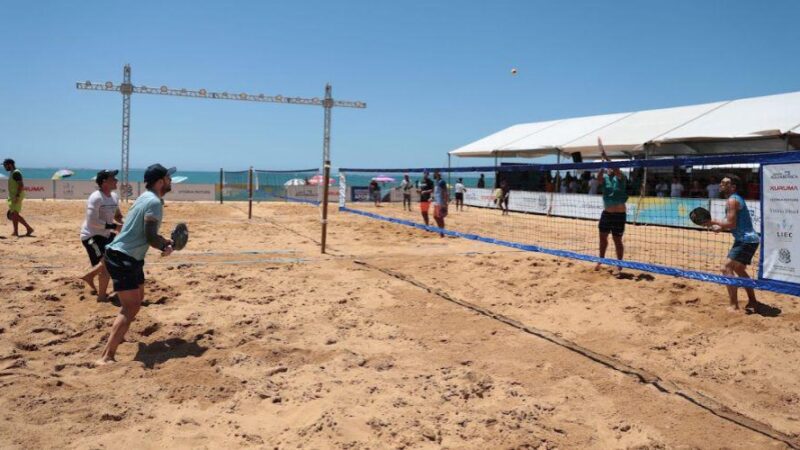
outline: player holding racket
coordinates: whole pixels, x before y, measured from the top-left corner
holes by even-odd
[[[104,262],[119,298],[122,307],[115,320],[101,359],[95,363],[99,366],[113,362],[118,345],[123,341],[124,336],[140,309],[144,295],[144,258],[150,246],[160,250],[162,256],[169,256],[173,250],[173,241],[157,234],[163,218],[163,196],[171,190],[171,175],[176,171],[175,167],[168,169],[159,164],[148,166],[144,176],[147,190],[137,198],[125,218],[124,225],[120,233],[111,244],[106,247]]]
[[[744,278],[750,278],[745,267],[751,263],[760,243],[760,236],[754,229],[749,211],[745,201],[738,193],[737,188],[742,183],[736,175],[728,175],[720,181],[720,193],[727,197],[726,204],[726,217],[722,220],[710,220],[704,224],[714,232],[725,231],[730,231],[734,238],[734,242],[727,256],[727,260],[722,269],[723,274],[730,277],[738,276]],[[748,298],[748,302],[744,308],[746,313],[756,313],[758,305],[753,288],[745,288]],[[729,310],[734,311],[739,310],[738,297],[738,287],[726,285],[730,301]]]

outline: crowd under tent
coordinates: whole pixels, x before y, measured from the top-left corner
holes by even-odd
[[[788,93],[687,106],[563,119],[515,125],[449,152],[450,157],[534,158],[550,155],[573,155],[574,159],[600,157],[596,138],[600,137],[610,158],[694,156],[745,153],[781,152],[800,148],[800,92]]]

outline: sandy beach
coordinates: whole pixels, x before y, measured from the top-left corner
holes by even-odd
[[[36,229],[35,238],[11,238],[7,221],[0,230],[0,299],[0,447],[5,448],[434,448],[568,449],[573,448],[731,448],[780,449],[800,446],[800,303],[793,297],[758,291],[759,300],[779,310],[775,316],[732,314],[725,310],[727,299],[723,286],[632,271],[617,279],[608,268],[596,272],[590,264],[454,238],[338,212],[330,214],[328,255],[319,254],[319,210],[313,206],[278,203],[254,204],[254,219],[247,221],[247,204],[166,203],[164,228],[184,220],[192,231],[188,248],[167,258],[148,254],[145,304],[119,350],[116,364],[93,369],[118,309],[112,303],[99,303],[77,277],[89,264],[77,235],[86,205],[82,201],[26,201],[24,215]],[[454,223],[471,212],[450,212]]]

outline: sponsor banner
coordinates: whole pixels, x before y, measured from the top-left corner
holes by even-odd
[[[350,188],[350,200],[354,202],[366,202],[371,201],[369,194],[369,188],[366,186],[354,186]]]
[[[78,181],[58,180],[54,182],[55,188],[55,198],[60,199],[87,199],[92,193],[98,189],[97,184],[93,181]]]
[[[287,186],[285,195],[291,198],[306,201],[318,202],[321,201],[323,186],[316,186],[302,185],[300,186]],[[338,203],[340,194],[338,189],[334,186],[330,186],[328,193],[328,203]]]
[[[474,206],[488,208],[496,207],[494,194],[492,189],[480,188],[469,188],[464,195],[464,204],[470,206]],[[512,202],[516,192],[512,191],[509,201]],[[528,211],[524,209],[518,209],[519,211],[530,212],[534,211]],[[520,192],[520,194],[525,194],[525,192]],[[513,209],[510,205],[509,209]]]
[[[25,197],[27,199],[38,199],[53,198],[53,180],[29,180],[23,178]],[[7,179],[2,179],[0,182],[0,198],[7,199],[8,197]]]
[[[693,208],[702,207],[709,209],[713,219],[723,219],[725,215],[725,199],[700,199],[644,197],[639,202],[639,197],[631,197],[626,204],[628,221],[646,224],[700,228],[692,223],[688,216]],[[514,211],[598,220],[603,210],[602,195],[548,193],[544,192],[512,191],[509,195],[509,210]],[[488,189],[470,188],[465,194],[465,205],[489,208],[498,208],[495,202],[494,190]],[[748,208],[755,227],[760,229],[761,213],[760,204],[756,201],[748,202]]]
[[[171,200],[186,201],[214,201],[216,197],[217,184],[185,184],[181,183],[177,184],[172,183],[172,191],[168,194],[167,199]]]
[[[762,237],[763,255],[761,278],[800,284],[800,164],[763,165],[762,193],[764,213],[763,233]]]

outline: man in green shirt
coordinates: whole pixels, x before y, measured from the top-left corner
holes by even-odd
[[[10,173],[8,181],[8,211],[7,215],[8,219],[12,221],[13,225],[13,236],[19,236],[18,229],[20,222],[27,230],[25,236],[31,236],[34,230],[25,220],[20,214],[22,209],[22,201],[24,198],[24,186],[22,174],[15,166],[15,160],[8,158],[3,161],[3,168]]]

